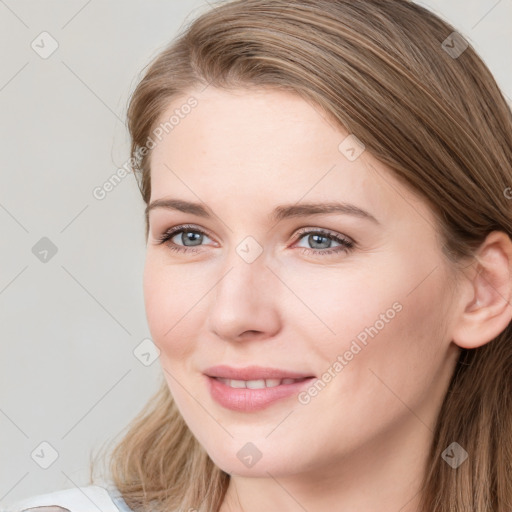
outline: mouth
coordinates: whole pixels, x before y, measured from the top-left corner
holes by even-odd
[[[285,399],[297,394],[314,380],[315,376],[271,368],[251,367],[238,369],[225,366],[218,366],[207,370],[204,375],[207,381],[207,386],[213,400],[226,409],[242,412],[250,412],[262,410],[277,401],[285,401]]]
[[[290,378],[276,379],[268,379],[246,380],[241,380],[229,379],[217,377],[212,377],[221,382],[227,386],[236,389],[241,389],[245,388],[250,389],[256,389],[271,388],[283,385],[293,384],[299,382],[312,378],[314,377],[305,377],[297,379]]]
[[[310,373],[306,372],[300,372],[276,368],[256,366],[249,366],[241,368],[232,367],[227,365],[218,365],[206,369],[203,373],[210,377],[249,382],[263,380],[270,381],[291,379],[296,380],[313,377],[315,376]]]

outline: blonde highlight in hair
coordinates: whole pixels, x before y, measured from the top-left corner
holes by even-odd
[[[212,86],[226,89],[264,87],[293,91],[322,110],[328,119],[355,136],[407,186],[428,202],[435,214],[446,257],[455,265],[468,260],[490,232],[497,229],[512,237],[512,209],[504,191],[512,184],[512,113],[490,72],[471,46],[455,59],[441,45],[456,29],[428,10],[407,0],[235,0],[220,4],[197,18],[150,63],[131,98],[128,113],[132,157],[138,160],[139,189],[147,205],[151,196],[150,150],[140,158],[140,153],[169,103],[198,87]],[[438,417],[421,493],[421,512],[475,511],[509,512],[512,506],[512,332],[510,325],[494,340],[474,350],[462,350]],[[183,421],[164,380],[161,387],[135,419],[111,456],[111,477],[128,505],[134,510],[218,512],[231,477],[216,466]],[[455,440],[470,454],[467,460],[455,470],[440,457],[442,452]],[[150,227],[146,216],[146,240]]]

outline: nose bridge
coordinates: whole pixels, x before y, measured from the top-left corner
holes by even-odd
[[[216,300],[243,300],[245,304],[252,304],[254,299],[262,300],[265,295],[265,290],[260,288],[268,270],[265,265],[266,263],[263,253],[254,258],[254,249],[243,242],[232,250],[228,258],[226,258],[224,272],[222,272],[223,277],[219,282],[216,288]]]
[[[234,248],[225,262],[221,276],[215,287],[209,315],[210,328],[219,336],[226,339],[235,339],[245,331],[266,331],[271,330],[277,326],[276,296],[273,287],[269,285],[269,281],[275,281],[275,278],[266,266],[267,262],[263,252],[253,259],[254,254],[254,247],[248,249],[244,242],[238,246]]]

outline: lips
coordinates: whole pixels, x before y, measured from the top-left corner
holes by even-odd
[[[315,378],[312,374],[300,373],[286,370],[253,366],[242,368],[234,368],[222,365],[209,368],[204,372],[207,385],[213,399],[225,408],[241,412],[248,412],[257,411],[267,407],[273,403],[292,396],[298,393]]]
[[[258,389],[274,387],[285,384],[292,384],[296,382],[299,382],[307,378],[295,379],[290,378],[278,379],[259,379],[247,380],[227,379],[218,377],[214,377],[214,378],[232,388],[239,388]]]
[[[293,379],[295,380],[314,377],[314,375],[310,373],[301,373],[293,371],[268,367],[252,366],[241,368],[236,368],[225,365],[219,365],[208,368],[204,372],[207,376],[225,379],[243,381],[250,381],[278,379],[280,380],[287,379]]]

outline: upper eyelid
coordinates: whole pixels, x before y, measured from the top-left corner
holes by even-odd
[[[185,224],[186,225],[178,225],[169,229],[164,231],[164,233],[172,233],[172,237],[181,232],[188,230],[193,232],[194,231],[200,232],[207,235],[209,237],[213,239],[214,238],[210,233],[209,231],[205,229],[198,226]]]

